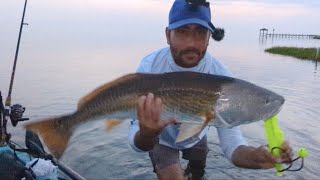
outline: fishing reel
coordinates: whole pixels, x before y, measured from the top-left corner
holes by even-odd
[[[22,118],[23,114],[26,108],[18,104],[16,104],[12,106],[9,107],[11,108],[5,108],[3,102],[1,91],[0,92],[0,146],[4,146],[8,144],[9,146],[13,144],[10,142],[11,136],[11,134],[7,132],[7,123],[9,116],[13,126],[15,127],[19,121],[22,121],[29,120],[29,118]]]
[[[207,0],[186,0],[186,1],[190,6],[195,7],[203,6],[208,8],[210,5],[210,3],[208,2],[205,1]]]
[[[22,118],[23,114],[25,110],[25,109],[26,108],[21,105],[17,104],[10,106],[10,112],[9,116],[11,120],[12,125],[15,127],[18,123],[20,121],[25,121],[30,119],[28,118]]]

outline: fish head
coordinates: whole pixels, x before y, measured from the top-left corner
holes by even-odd
[[[284,97],[276,93],[264,88],[255,85],[245,81],[235,79],[233,83],[226,84],[222,86],[220,94],[216,104],[216,119],[214,125],[218,127],[232,127],[244,124],[250,123],[261,120],[265,121],[274,116],[280,111],[285,101]]]

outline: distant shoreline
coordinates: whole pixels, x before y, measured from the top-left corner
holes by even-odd
[[[317,56],[317,49],[315,48],[307,48],[289,47],[272,47],[264,50],[266,52],[274,54],[284,55],[294,57],[300,59],[306,60],[319,61],[320,63],[320,53],[319,51]]]

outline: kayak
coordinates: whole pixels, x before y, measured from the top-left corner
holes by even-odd
[[[85,178],[80,175],[69,167],[54,159],[52,155],[46,153],[43,149],[43,147],[37,135],[27,130],[26,135],[26,144],[27,148],[23,148],[23,147],[11,141],[4,145],[0,147],[0,179],[4,179],[8,180],[13,179],[21,179],[23,178],[27,180],[31,179],[35,179],[39,180],[46,179],[61,180],[65,179],[69,180],[70,179],[81,180]]]

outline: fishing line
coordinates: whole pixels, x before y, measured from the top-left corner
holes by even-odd
[[[299,171],[303,168],[304,164],[304,157],[302,157],[302,154],[301,156],[299,152],[299,157],[298,157],[294,159],[289,162],[289,166],[288,167],[278,171],[278,172],[291,171]],[[299,159],[303,160],[301,162],[301,163],[300,167],[296,169],[291,169],[291,168],[293,164],[293,162],[297,161]],[[272,153],[275,149],[278,149],[282,151],[283,152],[284,150],[282,148],[278,147],[273,147],[271,150]],[[281,164],[283,164],[282,162]]]

